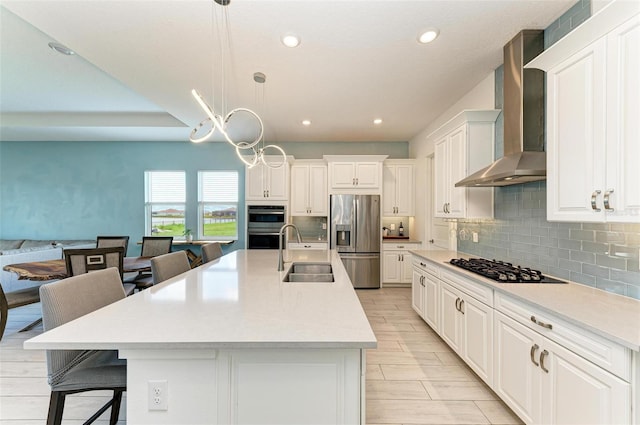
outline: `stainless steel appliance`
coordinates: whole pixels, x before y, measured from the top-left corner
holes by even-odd
[[[353,285],[356,288],[380,288],[380,195],[333,194],[330,201],[331,209],[330,225],[331,229],[330,238],[332,249],[337,249]]]
[[[553,284],[557,283],[561,284],[566,282],[544,275],[538,270],[519,266],[515,266],[511,263],[500,261],[477,258],[463,259],[450,259],[450,264],[502,283],[549,283]]]
[[[286,207],[282,205],[249,205],[247,208],[247,249],[278,249],[278,234],[281,228],[286,222]]]

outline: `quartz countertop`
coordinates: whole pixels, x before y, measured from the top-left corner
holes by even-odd
[[[470,258],[469,254],[453,251],[438,251],[412,250],[412,254],[443,267],[447,270],[463,276],[483,285],[491,287],[495,290],[512,296],[556,315],[570,322],[635,351],[640,351],[640,301],[569,281],[565,284],[508,284],[496,282],[455,266],[449,264],[448,261],[454,258]]]
[[[335,251],[319,250],[285,250],[285,271],[277,271],[278,250],[239,250],[196,268],[24,342],[26,349],[60,349],[231,348],[376,348],[376,339],[340,258]],[[331,262],[335,282],[325,283],[291,283],[282,281],[292,261],[309,262]]]

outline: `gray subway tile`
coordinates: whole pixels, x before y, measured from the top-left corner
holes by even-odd
[[[573,250],[580,250],[581,248],[581,243],[580,241],[576,241],[564,239],[559,239],[558,243],[558,247]]]
[[[574,240],[587,241],[593,241],[595,240],[595,236],[594,231],[590,230],[571,229],[570,234],[570,239]]]
[[[627,269],[627,261],[624,259],[608,256],[610,255],[596,255],[596,265],[623,270]]]
[[[622,295],[627,295],[627,289],[629,285],[622,283],[601,278],[596,278],[596,287],[605,291]]]
[[[625,244],[625,232],[600,231],[596,231],[595,237],[596,242],[603,243],[616,243]]]
[[[580,251],[572,250],[570,254],[572,260],[582,262],[584,263],[595,264],[595,254],[582,251]]]
[[[584,274],[608,279],[610,275],[610,269],[606,267],[599,266],[590,264],[582,264],[582,273]]]
[[[548,273],[552,276],[556,277],[560,279],[565,279],[570,280],[571,278],[571,271],[564,269],[556,267],[549,267],[548,269]]]
[[[603,223],[583,223],[582,225],[582,229],[585,230],[608,231],[610,227],[610,225],[609,224]]]
[[[584,241],[582,244],[582,250],[587,252],[591,252],[597,254],[605,254],[605,255],[609,254],[609,245],[607,244],[591,242]]]
[[[622,270],[612,269],[610,271],[610,279],[613,280],[627,283],[636,285],[640,285],[640,272],[631,272]]]
[[[559,259],[558,262],[558,266],[560,269],[567,270],[573,272],[581,272],[582,268],[582,263],[565,259]]]
[[[629,297],[634,298],[640,300],[640,286],[628,285],[627,287],[627,291],[626,295]]]
[[[595,287],[595,282],[596,278],[593,276],[587,275],[583,275],[585,274],[575,272],[571,272],[571,277],[570,279],[575,282],[583,284],[590,286]]]

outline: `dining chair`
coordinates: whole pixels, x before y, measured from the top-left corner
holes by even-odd
[[[64,255],[68,276],[75,276],[112,267],[117,268],[119,273],[121,282],[127,295],[131,295],[136,288],[135,284],[123,282],[123,265],[125,248],[121,246],[116,247],[79,249],[64,249]]]
[[[126,258],[127,254],[129,240],[129,236],[97,236],[96,241],[96,248],[102,248],[122,246],[124,247],[124,255]]]
[[[220,243],[215,242],[211,243],[201,246],[201,254],[203,263],[207,263],[214,260],[220,258],[223,254]]]
[[[187,254],[183,251],[177,251],[175,252],[155,257],[150,260],[154,285],[164,281],[187,271],[191,269]]]
[[[171,252],[173,237],[171,236],[144,236],[142,241],[141,256],[144,257],[154,257]],[[143,290],[153,285],[153,277],[151,273],[140,272],[135,276],[124,281],[126,282],[135,284],[138,291]]]
[[[111,406],[110,424],[115,425],[118,420],[122,394],[126,389],[126,360],[118,358],[118,350],[46,350],[46,359],[49,384],[51,388],[47,425],[59,425],[62,419],[66,395],[97,390],[113,390],[113,397],[84,423],[91,424]],[[112,267],[102,270],[83,274],[40,286],[44,330],[48,331],[124,298],[125,294],[118,272]]]
[[[21,289],[5,293],[0,283],[0,342],[2,338],[8,321],[8,310],[34,303],[40,302],[39,290],[39,286]],[[41,318],[37,320],[24,328],[19,331],[27,330],[41,322]]]

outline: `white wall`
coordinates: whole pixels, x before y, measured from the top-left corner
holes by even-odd
[[[411,230],[413,238],[422,240],[424,249],[429,249],[428,240],[432,238],[429,231],[431,224],[430,198],[433,187],[428,171],[428,157],[434,153],[434,140],[429,140],[428,136],[464,109],[495,109],[495,73],[491,72],[487,77],[455,103],[447,110],[437,118],[426,126],[424,130],[409,141],[409,158],[416,158],[416,166],[415,203],[416,216]]]

